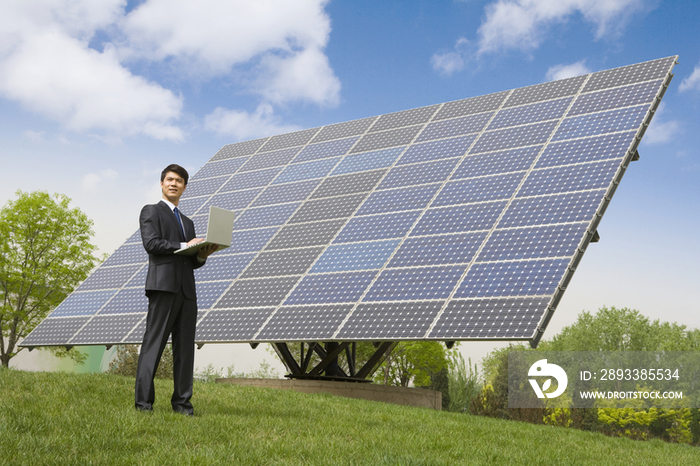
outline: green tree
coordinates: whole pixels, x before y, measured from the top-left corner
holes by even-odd
[[[428,387],[431,383],[431,374],[436,374],[448,367],[447,354],[445,348],[440,342],[432,341],[407,341],[399,343],[382,364],[374,376],[374,381],[388,385],[407,387],[412,383],[419,387]]]
[[[575,323],[566,327],[549,341],[542,342],[538,349],[548,351],[626,351],[689,350],[697,347],[698,337],[694,331],[688,332],[685,326],[666,322],[662,323],[658,320],[652,321],[640,314],[639,311],[626,308],[603,307],[594,315],[584,310],[579,316]]]
[[[9,361],[22,350],[16,345],[25,337],[59,304],[83,281],[98,262],[95,256],[96,247],[89,242],[93,234],[91,221],[79,208],[69,208],[70,199],[61,194],[50,195],[42,190],[29,193],[17,191],[17,199],[8,201],[0,212],[0,325],[2,335],[0,342],[0,361],[4,367],[9,367]],[[53,352],[58,356],[68,356],[80,363],[86,357],[75,350],[67,351],[58,349]]]

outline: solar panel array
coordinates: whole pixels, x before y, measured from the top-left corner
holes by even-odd
[[[179,206],[194,222],[198,235],[204,235],[210,204],[237,212],[231,247],[212,256],[196,273],[199,311],[196,342],[395,340],[539,339],[625,170],[671,78],[676,56],[528,87],[224,146],[192,177]],[[148,261],[137,231],[24,340],[23,346],[141,343],[148,303],[143,291]]]

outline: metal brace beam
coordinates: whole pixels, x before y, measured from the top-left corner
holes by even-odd
[[[316,366],[309,372],[309,375],[317,375],[326,368],[326,366],[336,359],[338,355],[346,349],[350,344],[350,342],[344,342],[337,345],[339,346],[329,353],[327,353],[325,358]],[[348,376],[343,371],[343,376],[346,377]]]
[[[346,357],[348,365],[348,369],[351,377],[355,377],[356,373],[355,367],[356,357],[356,342],[352,342],[351,346],[346,348]]]
[[[286,344],[287,343],[272,343],[273,347],[280,358],[290,371],[294,375],[302,375],[303,373],[290,351]]]
[[[357,373],[356,377],[362,379],[366,378],[372,374],[373,374],[377,367],[382,363],[399,342],[383,342],[374,354],[367,362]]]

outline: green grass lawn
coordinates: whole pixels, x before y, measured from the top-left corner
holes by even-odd
[[[169,404],[172,382],[156,380],[157,399],[153,414],[137,412],[133,407],[133,378],[104,374],[35,373],[0,369],[0,464],[15,465],[149,464],[158,465],[201,464],[307,465],[366,464],[408,465],[501,464],[554,465],[562,464],[643,465],[700,465],[700,449],[656,440],[644,442],[573,430],[359,400],[222,384],[195,383],[195,418],[172,413]]]

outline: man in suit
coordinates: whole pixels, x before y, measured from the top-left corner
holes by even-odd
[[[194,223],[177,209],[179,201],[187,186],[189,175],[183,167],[173,164],[165,168],[161,174],[162,199],[159,203],[145,206],[140,213],[140,230],[143,244],[149,256],[149,265],[145,288],[149,303],[146,327],[138,362],[135,390],[135,407],[143,411],[151,411],[155,398],[153,379],[169,336],[172,334],[174,391],[171,400],[172,410],[183,414],[194,415],[191,400],[193,388],[194,344],[197,311],[194,269],[203,266],[207,257],[217,249],[216,245],[204,246],[195,256],[175,255],[175,251],[183,247],[204,241],[204,238],[195,238]]]

